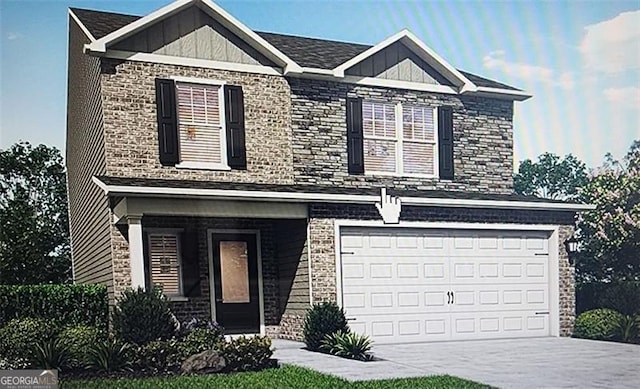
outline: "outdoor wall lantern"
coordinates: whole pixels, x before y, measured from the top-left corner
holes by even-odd
[[[578,247],[579,245],[578,240],[574,237],[576,236],[572,236],[564,242],[566,250],[568,254],[569,263],[572,265],[575,263],[575,259],[576,255],[578,252]]]

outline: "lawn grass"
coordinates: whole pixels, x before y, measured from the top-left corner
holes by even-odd
[[[278,369],[270,369],[262,371],[224,375],[182,376],[167,378],[128,379],[114,380],[89,380],[61,382],[61,389],[95,389],[128,388],[145,389],[157,388],[161,389],[170,388],[240,388],[244,389],[317,388],[323,388],[388,389],[443,388],[478,389],[491,387],[450,376],[440,376],[359,382],[354,383],[307,369],[294,366],[285,366]]]

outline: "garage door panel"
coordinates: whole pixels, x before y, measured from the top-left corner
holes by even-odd
[[[471,283],[478,284],[536,283],[548,283],[548,255],[542,256],[517,256],[505,258],[506,257],[460,257],[450,258],[451,280],[451,284],[467,284]]]
[[[451,313],[451,327],[452,325],[451,339],[455,340],[474,339],[484,339],[518,337],[545,336],[549,334],[549,318],[548,314],[537,314],[531,311],[524,311],[502,312],[499,311],[495,312],[483,312],[478,314],[462,313]]]
[[[549,305],[548,288],[546,284],[511,284],[509,285],[476,285],[452,286],[451,289],[454,292],[453,303],[449,305],[452,312],[477,312],[484,311],[488,312],[503,311],[521,311],[525,310],[536,311],[545,311]]]
[[[352,330],[369,335],[377,343],[395,343],[439,340],[542,336],[549,335],[549,279],[548,232],[439,230],[387,228],[350,228],[343,232],[342,255],[342,280],[343,304]]]
[[[416,312],[429,314],[434,313],[449,312],[451,307],[448,303],[447,289],[442,286],[394,285],[393,287],[387,288],[368,287],[364,288],[349,286],[343,287],[343,306],[350,317],[354,317],[360,319],[363,315],[368,316],[381,314],[388,315],[416,314]]]
[[[394,318],[387,315],[375,315],[369,316],[359,319],[349,320],[349,326],[353,331],[367,335],[374,339],[375,344],[420,342],[431,341],[439,341],[446,340],[451,338],[451,326],[449,314],[408,314]]]

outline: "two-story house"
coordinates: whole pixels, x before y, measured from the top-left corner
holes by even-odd
[[[142,17],[78,9],[69,10],[69,44],[67,158],[74,282],[106,284],[112,304],[124,288],[161,286],[180,319],[199,317],[217,320],[230,333],[258,333],[300,339],[305,312],[313,303],[336,300],[345,310],[352,329],[370,335],[377,343],[464,339],[569,335],[574,321],[574,272],[563,243],[572,235],[575,213],[586,206],[513,195],[513,105],[530,97],[521,90],[456,69],[406,29],[373,46],[253,31],[210,0],[181,0]]]

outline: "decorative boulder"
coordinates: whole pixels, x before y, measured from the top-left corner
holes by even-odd
[[[185,374],[206,374],[221,372],[226,366],[225,360],[218,351],[211,349],[188,357],[181,365],[181,372]]]

